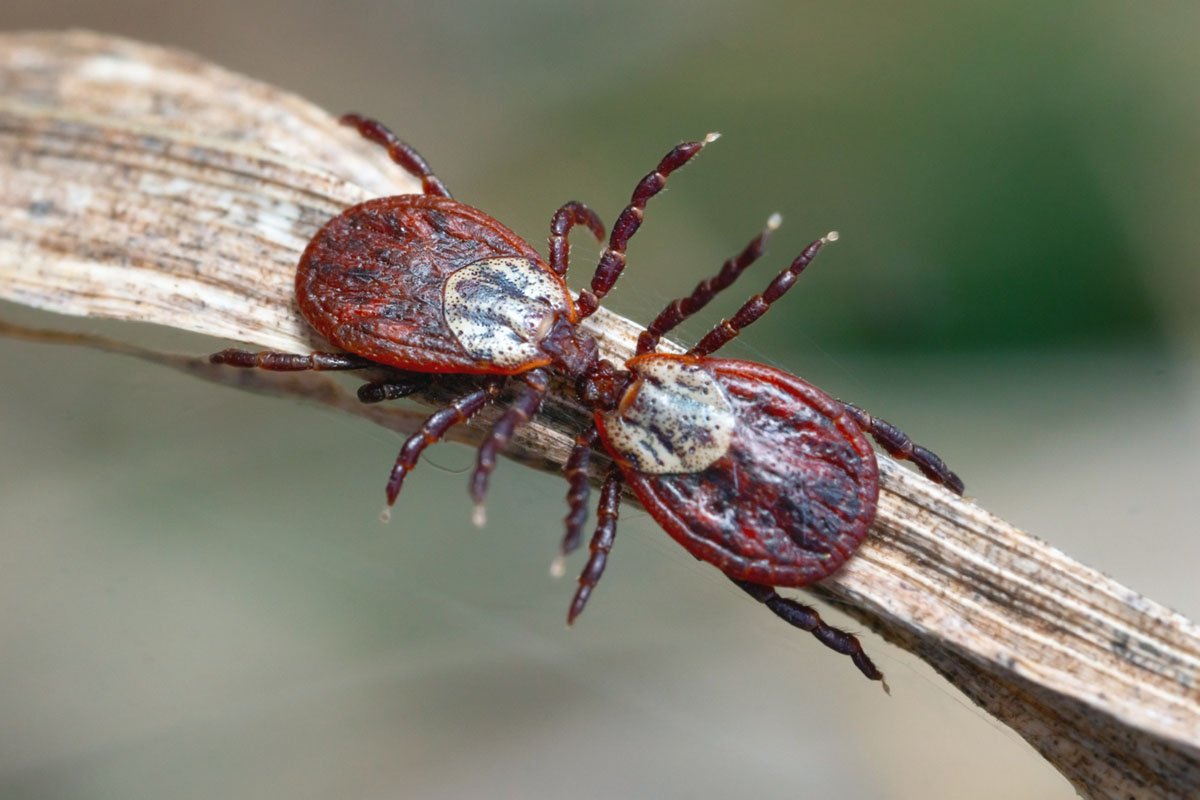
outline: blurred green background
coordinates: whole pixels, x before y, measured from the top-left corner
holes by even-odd
[[[423,152],[460,199],[486,209],[541,246],[551,211],[568,198],[587,201],[611,222],[638,178],[675,142],[717,129],[725,135],[653,202],[610,307],[643,321],[737,250],[775,210],[786,220],[762,266],[684,335],[694,337],[815,237],[835,228],[842,234],[780,307],[729,350],[794,372],[893,421],[946,458],[985,506],[1157,600],[1198,618],[1200,538],[1190,505],[1200,478],[1200,158],[1200,9],[1193,4],[1040,4],[713,2],[205,2],[6,0],[0,18],[3,29],[86,27],[185,48],[341,112],[352,108],[385,120]],[[572,584],[546,577],[562,517],[563,481],[504,463],[493,485],[487,530],[471,528],[464,482],[472,454],[455,444],[436,449],[408,483],[391,527],[375,519],[397,437],[313,408],[240,394],[117,357],[0,340],[6,379],[0,384],[0,797],[731,797],[762,793],[854,798],[1073,797],[1072,789],[1025,744],[904,654],[867,635],[864,643],[894,687],[888,699],[840,658],[783,626],[677,547],[640,511],[627,511],[608,573],[575,630],[562,625]],[[203,354],[218,345],[195,337],[176,348]],[[576,265],[599,252],[581,239]],[[8,305],[5,319],[37,320]]]

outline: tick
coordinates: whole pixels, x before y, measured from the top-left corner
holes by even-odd
[[[365,403],[398,398],[417,391],[437,373],[480,374],[481,387],[434,415],[402,447],[387,483],[387,504],[391,507],[423,450],[498,398],[507,377],[513,376],[525,386],[481,444],[471,482],[476,522],[482,525],[487,483],[498,453],[504,449],[517,426],[536,414],[549,388],[550,371],[582,382],[600,365],[596,341],[576,325],[593,312],[624,270],[626,244],[640,226],[646,203],[663,189],[668,176],[699,153],[716,136],[675,146],[639,184],[613,228],[590,285],[573,301],[565,283],[571,229],[582,224],[603,242],[604,224],[583,203],[567,202],[552,217],[547,262],[530,245],[490,215],[455,200],[419,154],[380,123],[351,113],[340,120],[385,149],[394,161],[422,182],[423,194],[376,198],[350,208],[325,224],[307,246],[298,265],[295,286],[299,309],[315,330],[343,352],[319,352],[306,355],[228,350],[212,355],[212,362],[274,370],[359,370],[384,365],[398,371],[395,376],[360,386],[359,396]]]
[[[825,645],[850,657],[863,674],[876,681],[883,678],[854,636],[824,624],[816,610],[781,596],[771,587],[802,587],[834,573],[862,543],[876,514],[879,469],[867,433],[894,457],[910,460],[930,479],[961,495],[964,485],[937,455],[918,445],[893,426],[781,370],[747,361],[711,357],[786,293],[824,245],[838,237],[834,232],[812,243],[760,293],[711,330],[683,355],[656,353],[661,338],[727,288],[762,253],[766,236],[779,222],[774,216],[766,229],[716,275],[698,284],[690,296],[670,302],[640,337],[635,355],[608,385],[592,380],[594,425],[578,437],[566,468],[570,485],[568,522],[558,564],[580,544],[589,488],[586,471],[597,440],[614,460],[602,486],[590,557],[579,578],[568,620],[580,614],[604,569],[615,534],[622,484],[627,484],[659,525],[695,557],[710,563],[783,620],[812,633]]]
[[[711,357],[781,298],[834,233],[814,242],[766,287],[683,355],[658,353],[660,339],[726,289],[761,255],[777,217],[716,275],[666,307],[640,337],[636,355],[620,368],[599,356],[596,341],[577,326],[612,288],[625,266],[627,243],[641,225],[647,201],[662,190],[668,177],[717,137],[677,145],[640,181],[614,225],[589,287],[573,299],[565,284],[571,230],[581,224],[603,242],[605,226],[580,202],[565,203],[552,217],[547,259],[492,216],[454,200],[420,155],[379,123],[350,113],[341,120],[386,149],[393,160],[422,182],[423,194],[376,198],[348,209],[325,224],[308,245],[297,268],[296,295],[302,314],[338,351],[298,354],[228,350],[212,355],[212,362],[274,370],[353,370],[387,368],[385,377],[360,386],[359,399],[372,403],[412,394],[439,374],[479,374],[479,387],[434,414],[402,446],[385,488],[389,509],[425,448],[496,400],[509,379],[525,384],[479,446],[471,487],[478,524],[495,460],[518,426],[537,414],[555,373],[573,382],[577,399],[593,412],[593,424],[580,434],[566,466],[569,511],[558,563],[579,546],[587,516],[589,462],[597,444],[613,459],[601,488],[596,528],[567,620],[573,623],[598,583],[614,541],[622,485],[628,485],[658,523],[694,556],[709,562],[780,617],[848,656],[869,679],[883,679],[854,636],[825,625],[815,610],[780,596],[772,587],[802,587],[835,571],[863,540],[875,515],[879,472],[867,434],[894,456],[911,460],[929,478],[961,493],[963,484],[939,459],[893,427],[783,371],[750,362]]]

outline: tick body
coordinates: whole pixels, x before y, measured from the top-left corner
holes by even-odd
[[[884,680],[855,637],[825,624],[815,610],[778,594],[774,587],[802,587],[830,575],[850,557],[866,537],[875,516],[878,497],[878,466],[868,435],[895,457],[911,460],[928,478],[960,494],[963,483],[940,459],[889,424],[834,398],[794,375],[760,364],[711,356],[759,318],[788,291],[826,243],[838,239],[834,232],[812,243],[759,294],[754,295],[732,316],[716,325],[683,355],[657,353],[661,338],[731,285],[763,252],[767,235],[779,224],[774,216],[762,233],[687,296],[669,303],[640,337],[635,356],[609,375],[598,369],[581,387],[581,397],[594,407],[594,427],[580,434],[567,464],[569,513],[560,555],[564,557],[579,546],[586,517],[587,471],[593,446],[598,442],[614,460],[601,490],[596,528],[567,619],[572,620],[583,610],[603,572],[614,541],[622,484],[627,484],[658,524],[695,557],[711,564],[784,621],[812,633],[826,646],[849,656],[864,676]]]
[[[670,355],[645,355],[626,364],[634,377],[621,412],[595,414],[601,439],[613,455],[626,482],[660,526],[693,555],[716,566],[730,578],[774,586],[799,587],[820,579],[836,570],[864,540],[876,509],[879,477],[874,453],[864,434],[838,401],[791,374],[752,362]],[[704,381],[721,400],[721,412],[697,414],[693,384]],[[680,464],[699,452],[699,461]]]
[[[385,365],[411,371],[492,374],[515,374],[551,363],[553,357],[539,346],[557,323],[572,326],[578,317],[566,286],[528,243],[497,221],[477,209],[438,195],[404,195],[374,199],[350,208],[326,224],[311,241],[300,260],[296,277],[296,295],[301,312],[322,336],[340,348]]]
[[[423,159],[379,123],[353,114],[342,118],[422,182],[423,194],[376,198],[348,209],[324,225],[307,246],[296,272],[296,301],[305,317],[338,351],[298,354],[228,350],[212,355],[213,362],[274,370],[372,370],[383,375],[358,389],[364,403],[399,398],[418,390],[443,373],[479,375],[477,388],[432,415],[401,447],[385,489],[389,509],[424,450],[498,398],[510,379],[523,384],[480,446],[470,484],[479,524],[490,473],[516,428],[538,412],[555,373],[575,386],[576,397],[593,415],[592,424],[580,433],[566,465],[568,515],[557,565],[580,545],[588,514],[591,457],[598,446],[612,459],[601,488],[589,555],[568,614],[569,623],[582,611],[603,572],[615,538],[622,487],[628,485],[657,522],[694,556],[710,563],[781,618],[845,655],[869,678],[883,680],[854,637],[824,624],[815,610],[778,595],[773,587],[802,587],[834,572],[864,540],[876,511],[879,471],[868,436],[897,458],[909,459],[929,478],[960,494],[963,484],[940,459],[892,426],[784,372],[760,364],[712,356],[781,299],[834,233],[813,242],[765,287],[682,355],[657,353],[660,339],[730,286],[761,254],[778,217],[714,275],[665,307],[639,338],[636,356],[619,366],[599,357],[597,343],[577,325],[593,312],[624,270],[627,244],[642,223],[647,202],[663,189],[669,176],[717,137],[675,146],[638,184],[616,221],[588,288],[573,299],[565,284],[571,229],[582,224],[603,242],[605,226],[580,202],[565,203],[552,216],[547,258],[490,215],[454,200]]]

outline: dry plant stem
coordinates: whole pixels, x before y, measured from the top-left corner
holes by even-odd
[[[0,35],[0,298],[63,314],[153,323],[273,349],[302,352],[326,346],[313,338],[292,303],[292,275],[300,250],[326,218],[367,197],[416,189],[387,158],[305,101],[178,52],[86,33]],[[881,456],[884,489],[873,535],[846,567],[814,589],[890,640],[922,657],[968,696],[1023,735],[1085,795],[1096,797],[1185,797],[1200,790],[1200,632],[1196,625]],[[364,407],[322,376],[264,376],[222,369],[128,345],[85,337],[83,343],[120,350],[237,386],[305,396],[407,432],[422,415],[405,409]],[[559,397],[515,437],[507,453],[533,467],[561,470],[578,429],[579,410]],[[588,322],[609,358],[632,354],[640,328],[601,309]],[[462,429],[462,437],[476,442],[495,414]],[[10,330],[6,333],[72,341],[79,335]],[[197,339],[198,351],[216,350],[224,343]],[[130,325],[130,338],[146,329]]]

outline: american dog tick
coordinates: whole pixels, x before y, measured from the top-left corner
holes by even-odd
[[[848,655],[867,678],[883,680],[854,636],[825,625],[815,610],[778,595],[772,587],[801,587],[833,573],[862,543],[876,514],[878,467],[867,433],[894,457],[910,460],[930,479],[961,495],[964,484],[935,454],[915,444],[898,429],[852,405],[841,403],[794,375],[752,362],[709,357],[766,312],[795,282],[823,245],[838,238],[834,232],[811,244],[759,294],[748,300],[736,314],[714,327],[683,355],[655,353],[660,339],[733,282],[762,252],[766,235],[779,224],[774,216],[765,230],[715,276],[700,283],[690,296],[671,302],[640,337],[635,355],[607,386],[598,376],[582,391],[595,409],[593,426],[578,437],[567,467],[570,509],[562,555],[578,547],[586,514],[587,466],[597,438],[613,459],[600,498],[597,528],[569,615],[572,620],[583,608],[605,566],[615,532],[621,484],[626,483],[662,528],[698,559],[706,560],[782,619],[813,634],[828,647]]]
[[[709,357],[780,299],[833,233],[813,243],[765,289],[683,355],[656,353],[660,339],[728,286],[760,256],[778,218],[692,294],[669,304],[640,337],[636,356],[620,368],[599,357],[597,343],[577,326],[612,288],[624,268],[626,245],[641,223],[647,201],[661,191],[668,177],[717,136],[678,145],[639,183],[613,228],[589,287],[573,300],[564,282],[572,227],[583,224],[602,242],[605,228],[592,210],[577,202],[566,203],[552,216],[548,264],[530,245],[489,215],[454,200],[420,155],[379,123],[351,114],[341,120],[386,149],[393,160],[422,182],[424,194],[380,198],[352,207],[322,226],[301,257],[295,281],[299,307],[310,324],[343,352],[296,354],[228,350],[212,355],[212,362],[274,370],[350,370],[389,367],[388,377],[359,387],[364,403],[399,398],[420,389],[437,373],[479,374],[481,386],[435,414],[401,447],[386,488],[389,508],[424,449],[497,398],[510,375],[526,384],[480,446],[470,486],[480,524],[489,475],[516,427],[536,414],[547,392],[552,371],[574,382],[578,399],[594,413],[594,423],[578,437],[566,467],[569,512],[557,567],[579,545],[587,515],[588,465],[597,442],[613,459],[602,488],[591,551],[568,615],[569,623],[582,611],[604,569],[615,533],[622,484],[627,483],[658,523],[696,557],[710,562],[775,614],[850,657],[867,678],[883,679],[854,637],[824,624],[815,610],[779,596],[772,587],[800,587],[829,575],[861,544],[875,515],[879,473],[867,433],[894,456],[911,460],[928,477],[961,494],[962,484],[937,456],[913,443],[897,429],[785,372],[750,362]]]
[[[583,381],[599,364],[596,341],[575,325],[593,312],[624,269],[626,244],[640,225],[646,202],[661,191],[668,177],[717,136],[676,146],[638,185],[613,230],[589,288],[573,301],[564,281],[569,255],[568,235],[575,225],[584,224],[602,242],[605,226],[583,203],[567,202],[552,216],[548,265],[529,244],[488,214],[456,201],[418,153],[377,122],[350,113],[341,119],[368,139],[385,147],[394,161],[422,181],[424,194],[377,198],[350,208],[324,225],[303,252],[296,275],[296,296],[303,315],[322,336],[344,351],[306,355],[229,350],[213,355],[214,363],[279,370],[353,370],[385,365],[405,372],[389,380],[365,384],[358,392],[364,403],[401,397],[419,389],[432,373],[484,374],[481,387],[432,417],[402,447],[387,485],[388,507],[394,504],[405,478],[424,449],[498,397],[506,376],[517,376],[527,387],[494,426],[480,448],[472,482],[478,524],[482,522],[487,483],[498,453],[506,446],[516,426],[536,413],[549,387],[549,369]]]

